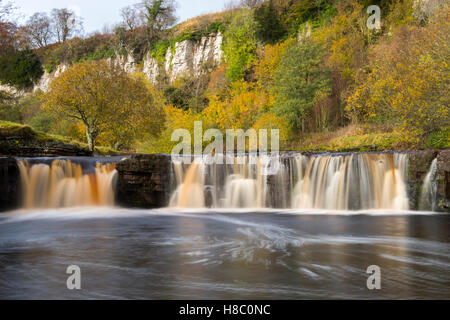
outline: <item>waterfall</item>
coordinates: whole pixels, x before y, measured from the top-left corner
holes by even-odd
[[[435,211],[437,204],[437,175],[438,171],[437,164],[437,158],[433,160],[433,161],[428,172],[425,177],[422,187],[421,193],[419,201],[419,210],[423,210],[425,211],[429,210],[431,211]]]
[[[87,168],[79,164],[75,163],[68,159],[45,160],[40,163],[33,163],[28,160],[19,160],[18,165],[21,177],[21,182],[23,206],[26,208],[55,208],[81,206],[110,206],[114,205],[114,186],[117,175],[115,168],[115,163],[96,163],[89,160]]]
[[[277,154],[272,156],[244,155],[214,155],[214,161],[224,157],[232,161],[222,162],[212,161],[207,157],[196,158],[193,164],[188,165],[176,160],[172,161],[176,188],[171,197],[170,206],[184,208],[267,208],[296,209],[360,210],[371,209],[409,210],[409,204],[405,182],[408,158],[406,154],[377,154],[331,154],[312,156],[298,154],[281,156]]]

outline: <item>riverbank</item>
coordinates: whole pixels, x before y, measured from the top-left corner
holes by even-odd
[[[66,137],[44,133],[36,130],[29,126],[11,122],[4,121],[0,121],[0,156],[35,157],[47,157],[68,156],[92,156],[93,154],[89,150],[87,144]],[[100,155],[112,155],[119,153],[111,148],[103,147],[97,147],[94,153]]]

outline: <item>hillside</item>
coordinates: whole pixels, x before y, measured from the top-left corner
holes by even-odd
[[[161,118],[141,123],[130,118],[122,121],[137,126],[132,133],[129,128],[113,122],[103,125],[96,140],[98,144],[130,152],[169,153],[176,143],[170,140],[173,131],[184,127],[193,135],[194,121],[202,121],[202,129],[279,129],[281,148],[285,150],[310,150],[323,151],[417,149],[450,147],[448,60],[449,56],[449,5],[444,1],[386,0],[372,1],[381,8],[382,16],[379,28],[368,28],[367,0],[324,1],[319,2],[274,0],[261,2],[253,8],[240,8],[200,16],[167,28],[151,29],[148,23],[119,25],[112,33],[96,34],[84,39],[76,37],[30,51],[19,49],[0,56],[2,90],[0,109],[0,119],[26,124],[46,133],[66,136],[81,141],[86,140],[85,123],[71,118],[60,118],[55,106],[45,102],[54,80],[73,66],[84,63],[95,69],[99,61],[105,61],[130,75],[148,81],[151,106]]]

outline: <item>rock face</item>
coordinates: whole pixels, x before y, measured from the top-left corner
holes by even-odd
[[[159,208],[167,206],[170,195],[170,180],[171,164],[169,155],[137,155],[124,160],[118,163],[116,168],[119,173],[119,177],[116,189],[116,201],[118,205],[135,208]]]
[[[56,70],[50,73],[46,71],[38,83],[34,86],[33,91],[34,92],[38,90],[40,90],[44,92],[48,92],[50,83],[65,71],[66,71],[69,66],[65,64],[60,64],[62,65],[57,66]]]
[[[417,210],[419,206],[419,201],[421,193],[422,187],[425,177],[429,170],[432,162],[438,156],[438,151],[432,150],[427,150],[423,151],[415,151],[411,153],[409,157],[408,180],[408,194],[410,201],[410,208],[413,210]]]
[[[438,175],[438,180],[437,197],[438,207],[440,210],[450,212],[450,150],[445,150],[440,152],[437,159]]]
[[[173,82],[179,77],[184,75],[196,77],[217,65],[220,64],[223,54],[221,47],[223,39],[222,33],[213,34],[208,37],[203,37],[200,41],[186,40],[175,43],[174,47],[168,48],[163,62],[159,63],[152,57],[150,52],[145,56],[141,67],[132,54],[122,55],[118,55],[114,58],[107,59],[107,61],[118,66],[128,73],[132,73],[142,71],[152,83],[156,84],[160,75],[164,74],[168,76],[169,80]],[[33,92],[40,90],[44,92],[48,91],[50,83],[68,68],[70,65],[62,64],[57,67],[52,73],[45,72],[41,79],[33,88]],[[3,90],[16,93],[17,90],[8,86],[4,86]],[[28,93],[22,92],[16,94],[24,95]]]
[[[0,212],[16,208],[19,204],[20,184],[20,175],[16,160],[14,158],[6,157],[0,157]]]
[[[132,54],[129,54],[125,55],[118,55],[114,58],[109,58],[107,61],[119,67],[125,71],[127,73],[133,73],[139,71],[139,68],[135,58],[134,58]]]
[[[170,178],[172,173],[171,159],[170,155],[139,155],[123,161],[116,166],[119,173],[119,180],[117,190],[117,196],[118,204],[128,207],[153,208],[163,207],[168,205],[170,194],[174,186],[170,185]],[[407,182],[411,210],[417,210],[419,205],[419,200],[424,179],[427,174],[434,159],[438,158],[438,206],[437,210],[443,212],[450,212],[450,150],[436,151],[438,150],[427,150],[425,151],[414,151],[410,153]],[[268,192],[280,192],[272,189]]]
[[[220,64],[223,54],[221,47],[223,39],[222,34],[220,33],[207,37],[203,37],[200,41],[186,40],[177,43],[172,47],[168,48],[163,62],[159,63],[148,53],[144,59],[143,72],[147,75],[148,79],[154,83],[158,82],[158,78],[163,72],[167,75],[171,82],[184,75],[197,77],[204,72],[211,69],[216,65]]]

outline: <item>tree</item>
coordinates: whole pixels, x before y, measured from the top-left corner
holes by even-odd
[[[229,67],[227,71],[227,77],[232,81],[240,80],[249,73],[253,65],[257,58],[256,52],[257,46],[257,41],[255,31],[255,22],[251,11],[247,9],[244,9],[235,15],[231,23],[224,34],[224,53],[226,61]]]
[[[257,8],[260,4],[264,2],[264,0],[241,0],[241,5],[246,8],[253,9]]]
[[[54,22],[54,26],[55,30],[54,31],[57,37],[57,42],[64,42],[77,33],[82,31],[82,23],[81,18],[76,15],[74,11],[66,8],[61,9],[53,9],[51,13],[52,18]]]
[[[120,13],[122,18],[123,24],[128,30],[133,31],[139,26],[142,24],[142,20],[140,19],[138,6],[134,5],[135,6],[128,6],[121,9]]]
[[[269,0],[268,4],[263,4],[257,8],[254,12],[254,16],[256,21],[256,27],[257,25],[256,33],[259,39],[260,39],[264,42],[272,44],[276,43],[278,40],[282,38],[285,32],[278,16],[278,14],[274,7],[273,0]]]
[[[162,123],[163,113],[161,99],[157,99],[154,93],[149,88],[150,84],[141,77],[130,77],[123,70],[104,61],[78,63],[71,67],[52,82],[48,91],[43,97],[44,109],[53,113],[61,119],[70,119],[81,122],[85,128],[86,136],[90,151],[94,151],[97,138],[102,134],[108,135],[114,140],[112,144],[118,145],[128,143],[140,133],[157,134]]]
[[[274,106],[274,111],[277,115],[285,118],[295,130],[305,131],[305,120],[310,113],[313,106],[318,95],[323,96],[323,92],[329,92],[331,85],[328,71],[322,67],[322,61],[324,54],[323,48],[320,45],[309,40],[305,40],[300,43],[287,48],[282,58],[280,66],[275,74],[274,89],[277,96]]]
[[[15,34],[17,30],[17,28],[15,24],[8,22],[0,21],[0,56],[2,56],[12,52],[15,50]]]
[[[174,0],[143,0],[141,4],[141,14],[145,22],[149,41],[154,42],[160,38],[161,31],[173,25],[176,21],[175,11],[176,7]]]
[[[20,89],[24,89],[33,85],[35,81],[39,80],[43,73],[42,67],[38,56],[29,50],[24,50],[22,51],[14,52],[0,57],[0,83],[5,83]]]
[[[450,26],[449,22],[450,6],[447,5],[434,19],[427,27],[408,26],[404,25],[395,30],[390,38],[381,42],[374,48],[370,61],[367,74],[362,74],[358,81],[358,85],[352,96],[348,100],[347,110],[353,119],[366,122],[390,122],[398,127],[402,134],[401,140],[409,145],[415,146],[423,146],[429,136],[450,127],[450,101],[449,94],[450,86],[448,62],[450,55],[449,42]]]
[[[0,22],[3,21],[3,22],[7,21],[12,12],[16,9],[12,4],[11,2],[5,2],[2,0],[0,0]]]
[[[50,19],[46,13],[34,13],[28,20],[25,29],[30,39],[31,44],[36,48],[44,48],[49,44],[53,37],[53,32]]]

